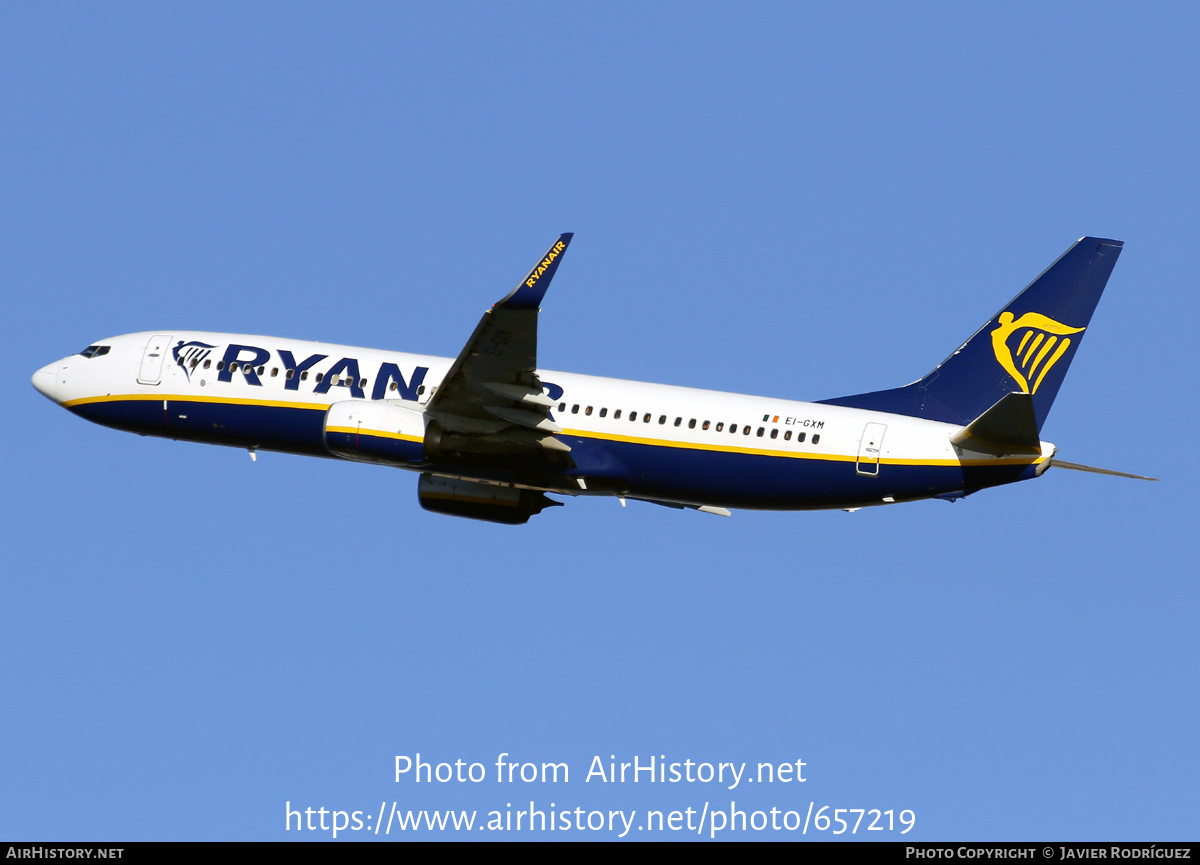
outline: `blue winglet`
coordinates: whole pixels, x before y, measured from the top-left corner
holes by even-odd
[[[562,256],[573,237],[573,233],[567,232],[560,235],[529,273],[512,292],[496,304],[496,308],[511,309],[538,309],[560,262]]]

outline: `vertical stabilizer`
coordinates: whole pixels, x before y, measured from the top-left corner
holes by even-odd
[[[827,404],[864,408],[959,424],[970,423],[1010,393],[1030,394],[1036,426],[1040,430],[1090,322],[1093,313],[1122,248],[1121,241],[1084,236],[951,355],[923,379],[904,387],[820,401]]]

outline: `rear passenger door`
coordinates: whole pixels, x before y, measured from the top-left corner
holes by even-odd
[[[886,431],[886,425],[872,422],[865,425],[860,444],[856,468],[857,474],[874,477],[878,475],[881,458],[883,437]]]

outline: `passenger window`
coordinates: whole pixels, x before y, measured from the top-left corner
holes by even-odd
[[[318,372],[315,378],[317,383],[321,383],[323,379],[323,372]]]
[[[614,416],[613,414],[614,419],[621,419],[622,414],[622,410],[618,409],[614,411]]]
[[[764,435],[765,429],[762,427],[758,427],[756,433],[757,437],[763,437]]]
[[[681,417],[677,417],[674,422],[674,427],[678,427],[680,426],[682,422],[682,418]],[[694,423],[693,421],[693,425],[694,427]]]
[[[752,428],[748,425],[746,425],[743,430],[743,435],[749,435]]]
[[[814,434],[812,438],[812,443],[815,445],[819,443],[820,439],[820,435],[818,434]]]
[[[567,404],[563,402],[559,404],[558,410],[561,414],[566,412]]]
[[[224,366],[224,361],[218,361],[216,368],[219,371],[223,370]]]
[[[694,418],[689,420],[689,424],[688,425],[689,429],[694,429],[696,426],[697,421]]]
[[[585,415],[590,417],[593,411],[593,407],[591,406],[587,406],[585,411]]]
[[[802,443],[806,440],[806,432],[799,432],[797,435],[797,442]]]
[[[205,369],[209,369],[211,365],[211,360],[205,360],[203,364],[203,368]]]
[[[257,374],[260,375],[260,376],[264,374],[265,367],[263,366],[259,366],[257,370]]]
[[[367,386],[368,380],[367,378],[362,378],[359,383],[359,387],[361,388],[365,388]]]
[[[792,431],[788,430],[789,431],[786,431],[784,435],[784,439],[785,441],[789,441],[791,439],[792,435]]]
[[[724,422],[718,422],[715,428],[715,432],[722,432],[724,428]],[[707,427],[707,421],[706,423],[706,429]]]
[[[279,371],[277,367],[273,367],[270,372],[271,377],[277,377]]]
[[[650,412],[646,412],[642,417],[642,423],[650,423]]]
[[[775,440],[778,436],[779,431],[778,428],[772,428],[771,433],[770,437]]]
[[[395,391],[398,389],[398,384],[395,380],[390,383],[390,390]]]
[[[707,431],[710,427],[710,422],[709,420],[705,420],[702,425],[702,429]]]
[[[418,395],[422,395],[426,392],[426,388],[424,385],[420,385],[417,390]],[[397,383],[393,382],[393,386]]]
[[[666,423],[667,417],[666,415],[661,415],[658,421],[660,425],[662,425]]]
[[[601,418],[606,417],[607,413],[607,408],[602,407],[599,412],[599,415]]]
[[[294,378],[295,373],[295,369],[290,368],[286,370],[286,378],[290,380],[290,379]]]
[[[238,364],[236,361],[229,364],[229,370],[232,372],[236,372],[238,369]]]
[[[571,409],[571,413],[574,414],[578,414],[580,408],[579,404],[574,404]]]
[[[302,372],[300,377],[302,381],[307,379],[309,374],[307,370],[306,370]]]

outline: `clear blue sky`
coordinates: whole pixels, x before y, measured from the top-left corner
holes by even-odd
[[[916,839],[1194,839],[1200,832],[1195,780],[1200,771],[1195,344],[1198,128],[1195,6],[1111,4],[520,4],[6,4],[0,10],[0,279],[4,297],[4,517],[0,525],[0,837],[43,839],[284,839],[284,804],[377,813],[382,801],[409,808],[504,809],[505,803],[590,809],[817,808],[913,809]],[[416,505],[415,476],[394,470],[142,438],[93,426],[48,403],[28,384],[32,370],[110,334],[178,328],[268,334],[454,356],[478,320],[562,230],[577,234],[543,307],[540,360],[548,368],[809,400],[897,385],[922,376],[1082,234],[1119,238],[1127,245],[1043,433],[1066,459],[1162,477],[1158,485],[1063,471],[970,498],[843,513],[736,513],[731,520],[612,500],[574,500],[517,529],[429,515]],[[718,762],[805,761],[804,785],[602,784],[583,780],[593,756]],[[425,760],[568,762],[568,785],[395,784],[393,758],[420,752]]]

